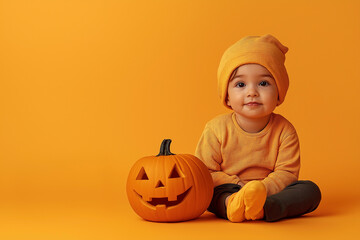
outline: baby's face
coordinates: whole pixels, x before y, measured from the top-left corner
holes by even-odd
[[[228,91],[227,104],[238,114],[247,118],[261,118],[270,115],[276,107],[278,103],[278,90],[274,79],[269,71],[264,67],[258,64],[247,64],[240,66],[235,74],[229,82],[228,87]]]

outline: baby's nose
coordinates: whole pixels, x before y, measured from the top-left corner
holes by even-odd
[[[247,92],[248,96],[257,96],[258,94],[257,89],[254,87],[249,87],[248,90],[248,94]]]

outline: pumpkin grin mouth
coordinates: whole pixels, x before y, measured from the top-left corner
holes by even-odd
[[[143,200],[143,197],[134,190],[135,193],[144,201],[153,206],[165,205],[167,207],[165,208],[177,205],[181,203],[185,198],[188,194],[192,187],[191,187],[188,189],[183,193],[177,196],[177,200],[171,201],[168,200],[168,197],[158,198],[149,198],[152,200],[148,201]]]

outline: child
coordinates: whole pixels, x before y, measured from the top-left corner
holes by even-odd
[[[284,65],[287,48],[271,35],[267,34],[263,36],[248,36],[243,38],[226,50],[222,57],[218,70],[218,89],[222,103],[234,111],[216,117],[207,123],[197,146],[195,155],[205,163],[211,173],[215,187],[212,201],[208,209],[219,217],[227,219],[233,222],[262,219],[266,221],[276,221],[283,218],[299,216],[315,210],[321,201],[321,194],[317,185],[310,181],[298,181],[300,162],[299,140],[295,129],[291,123],[279,114],[274,114],[273,110],[283,102],[289,85],[288,75]]]

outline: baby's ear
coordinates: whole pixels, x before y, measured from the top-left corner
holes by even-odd
[[[226,104],[230,107],[231,107],[230,102],[228,98],[228,95],[226,98]]]

